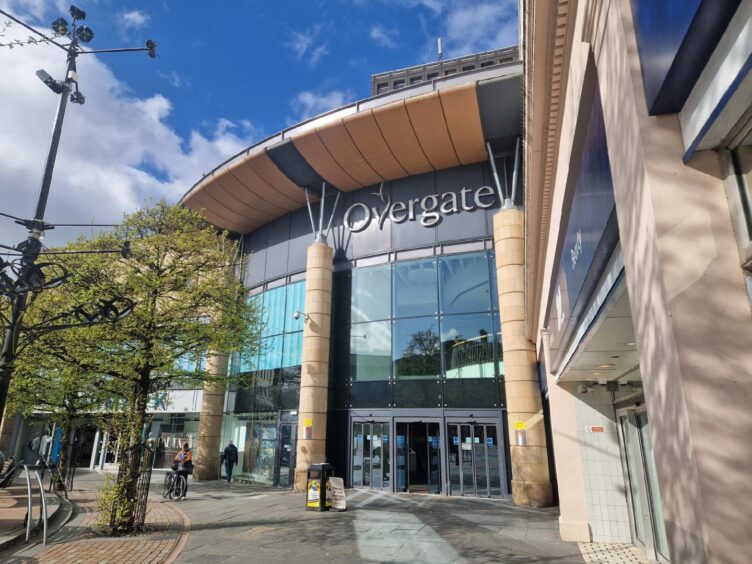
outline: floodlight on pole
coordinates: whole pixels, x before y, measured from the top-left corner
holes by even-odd
[[[64,80],[56,80],[44,70],[38,70],[36,74],[48,88],[60,97],[36,208],[32,219],[12,218],[28,229],[27,239],[13,247],[0,245],[17,252],[20,258],[10,261],[0,260],[0,294],[8,300],[9,306],[3,329],[2,345],[0,349],[0,418],[3,414],[13,372],[13,367],[17,354],[41,335],[55,330],[120,320],[131,312],[134,303],[124,297],[116,296],[111,299],[100,299],[74,312],[64,312],[39,324],[24,324],[24,316],[26,312],[28,295],[52,288],[66,281],[71,275],[62,265],[50,262],[37,262],[41,254],[67,254],[68,251],[44,252],[41,240],[45,231],[55,227],[44,220],[54,166],[58,150],[67,103],[83,104],[86,98],[79,90],[79,78],[76,66],[77,56],[84,54],[143,51],[152,58],[156,58],[156,42],[149,38],[145,47],[95,50],[84,49],[81,45],[91,42],[94,37],[93,29],[77,23],[86,19],[86,12],[73,5],[69,9],[72,23],[61,17],[54,20],[51,25],[56,37],[48,36],[25,22],[1,9],[0,13],[40,37],[46,42],[67,52],[67,67]],[[130,241],[125,241],[121,249],[114,251],[81,251],[86,252],[116,252],[126,259],[131,255]],[[59,37],[67,37],[71,42],[65,45],[54,40]]]

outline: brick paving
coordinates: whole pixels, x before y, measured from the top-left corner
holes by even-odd
[[[35,562],[55,564],[124,563],[154,563],[165,562],[179,546],[184,527],[182,513],[171,506],[171,502],[164,502],[150,497],[144,532],[136,535],[116,537],[104,537],[95,525],[99,517],[96,499],[97,490],[76,490],[69,495],[74,505],[74,517],[48,540],[48,545],[20,546],[0,554],[0,561],[8,564]]]

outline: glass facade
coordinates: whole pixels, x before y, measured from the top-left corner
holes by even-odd
[[[350,355],[349,374],[337,363],[335,350],[334,388],[342,393],[347,390],[345,407],[402,408],[470,407],[489,408],[502,406],[503,361],[499,315],[496,300],[493,253],[476,252],[395,263],[353,270],[351,275],[349,329]],[[335,336],[335,346],[343,341]]]
[[[260,348],[258,354],[233,359],[232,371],[243,376],[243,382],[234,394],[234,404],[230,403],[231,412],[224,417],[223,444],[232,439],[239,449],[239,462],[234,474],[237,478],[260,483],[289,486],[291,458],[294,454],[295,421],[286,413],[298,410],[303,336],[303,318],[294,319],[295,311],[304,311],[305,281],[271,289],[250,297],[263,312]]]

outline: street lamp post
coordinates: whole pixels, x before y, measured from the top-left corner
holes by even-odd
[[[90,42],[94,35],[90,28],[79,23],[86,19],[86,13],[75,6],[70,6],[71,27],[64,18],[58,18],[53,22],[54,38],[48,36],[3,10],[0,13],[41,37],[47,42],[65,51],[67,55],[67,69],[63,81],[57,81],[41,69],[36,74],[51,90],[60,96],[50,144],[33,219],[23,219],[1,214],[14,219],[28,230],[27,238],[14,247],[0,245],[19,254],[19,260],[7,262],[0,258],[0,295],[4,295],[10,302],[9,315],[4,317],[5,327],[0,355],[0,417],[4,414],[5,405],[12,377],[14,362],[17,356],[22,332],[27,329],[27,344],[49,331],[116,321],[128,315],[133,307],[133,302],[122,297],[86,304],[48,320],[43,326],[23,327],[23,320],[30,292],[39,292],[59,285],[70,277],[70,273],[61,265],[53,263],[37,263],[42,251],[41,238],[46,230],[53,229],[54,225],[45,222],[44,217],[66,109],[68,101],[83,105],[86,97],[79,91],[76,62],[79,55],[86,54],[144,51],[152,58],[156,57],[156,42],[148,40],[145,47],[95,50],[84,49],[81,44]],[[130,252],[127,241],[122,249],[102,252],[118,252],[125,256]],[[58,43],[55,38],[69,38],[69,45]]]

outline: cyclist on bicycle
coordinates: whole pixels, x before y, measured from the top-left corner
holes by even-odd
[[[179,499],[184,499],[187,493],[187,476],[192,470],[192,454],[189,448],[189,444],[187,442],[183,444],[183,449],[176,454],[175,459],[175,465],[177,468],[176,472],[178,476],[182,475],[185,479],[185,489],[181,498]]]

